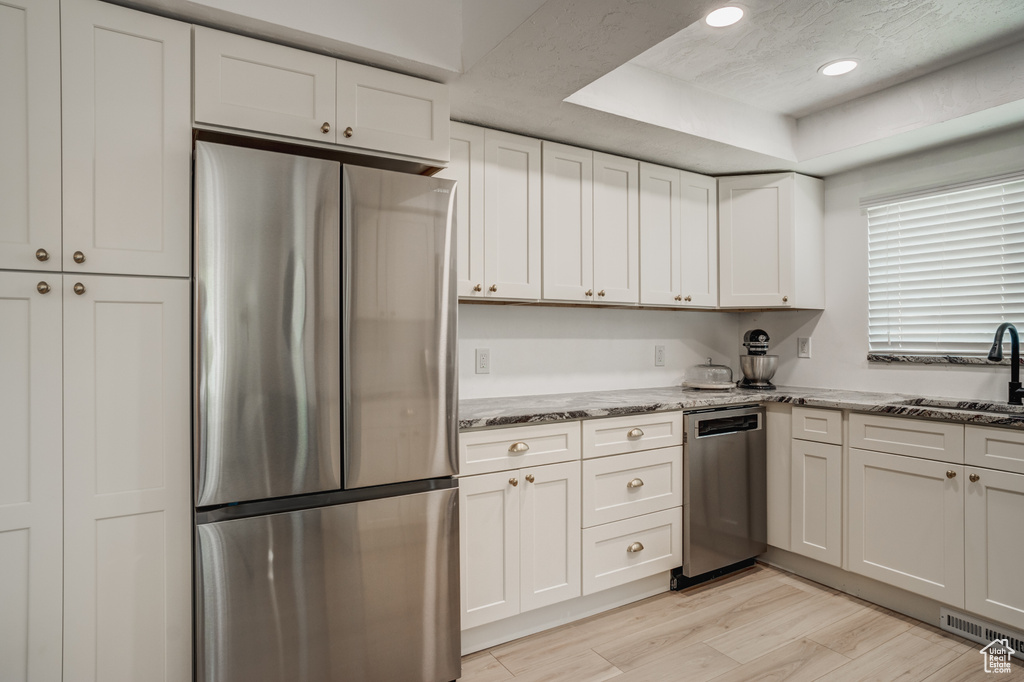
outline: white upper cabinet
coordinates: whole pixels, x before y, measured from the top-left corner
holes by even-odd
[[[449,98],[447,86],[258,40],[196,26],[194,44],[195,124],[310,140],[444,164],[449,160]]]
[[[194,30],[195,78],[195,122],[232,128],[334,143],[336,114],[336,59],[198,26]]]
[[[472,293],[474,297],[526,300],[537,300],[541,294],[541,144],[538,140],[496,131],[486,130],[485,135],[484,206],[484,282],[473,282]]]
[[[823,309],[824,305],[824,237],[823,220],[824,194],[821,180],[793,173],[722,177],[718,181],[720,265],[720,307]]]
[[[714,178],[647,163],[640,163],[640,304],[684,307],[716,307],[718,303],[718,228],[717,185]]]
[[[190,269],[191,118],[190,113],[190,27],[185,24],[101,2],[86,0],[61,4],[63,143],[63,270],[71,272],[188,276]]]
[[[457,255],[457,291],[460,298],[476,295],[483,297],[484,267],[484,221],[485,129],[456,122],[452,122],[450,133],[450,165],[435,176],[456,181],[455,220]],[[480,288],[474,293],[474,287]]]
[[[191,489],[189,281],[185,279],[63,276],[64,452],[64,679],[87,682],[186,682],[192,679],[191,615]]]
[[[62,618],[62,531],[61,330],[61,276],[48,273],[0,272],[0,431],[3,441],[0,457],[0,673],[2,679],[45,682],[61,680]],[[0,5],[0,16],[7,9]]]
[[[337,142],[348,146],[426,159],[446,163],[449,159],[449,98],[447,86],[366,66],[339,61],[337,67]]]
[[[61,234],[60,176],[61,164],[60,136],[54,132],[60,130],[60,29],[58,0],[6,0],[0,6],[0,112],[0,209],[0,269],[60,270]]]
[[[543,299],[576,302],[635,303],[639,302],[639,203],[638,162],[559,144],[543,142]]]

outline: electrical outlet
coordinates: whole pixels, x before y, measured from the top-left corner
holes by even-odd
[[[477,348],[475,351],[475,374],[490,374],[490,353],[489,349],[483,348]]]
[[[660,367],[665,366],[665,345],[655,345],[655,366]]]
[[[798,337],[798,358],[811,358],[811,337]]]

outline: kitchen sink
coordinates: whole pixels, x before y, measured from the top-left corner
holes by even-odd
[[[942,409],[947,409],[978,412],[986,412],[1024,416],[1024,406],[1012,405],[1005,403],[993,403],[970,401],[959,401],[947,399],[915,398],[894,403],[898,405]]]

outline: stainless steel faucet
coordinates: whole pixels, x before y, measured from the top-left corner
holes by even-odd
[[[1008,404],[1021,405],[1024,392],[1021,387],[1019,371],[1019,340],[1018,333],[1014,325],[1010,323],[1003,323],[997,329],[992,347],[989,352],[988,359],[995,362],[1002,361],[1003,357],[1002,351],[1003,335],[1005,331],[1009,331],[1011,346],[1011,379],[1009,383],[1008,398]]]

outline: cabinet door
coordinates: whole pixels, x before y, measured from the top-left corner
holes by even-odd
[[[191,679],[191,546],[189,286],[188,280],[64,276],[64,496],[64,679],[110,682],[146,680],[184,682]]]
[[[793,439],[792,443],[791,482],[791,551],[837,566],[841,566],[842,504],[842,446]]]
[[[0,269],[59,270],[61,237],[60,136],[56,133],[60,128],[60,33],[58,0],[6,0],[0,6],[0,111],[0,208]],[[46,253],[35,254],[42,248]]]
[[[484,229],[485,271],[484,292],[487,297],[532,300],[540,298],[541,292],[541,141],[488,129],[485,133],[485,183]]]
[[[791,432],[792,428],[791,407],[785,404],[769,403],[765,406],[766,459],[767,488],[766,492],[767,512],[767,544],[789,551],[792,531],[791,520],[791,477],[792,449]]]
[[[581,478],[579,461],[519,470],[520,484],[523,488],[521,507],[521,611],[527,611],[581,595]]]
[[[191,151],[190,96],[190,27],[186,24],[104,3],[87,0],[62,5],[63,163],[63,269],[68,272],[78,272],[185,276],[189,274]]]
[[[484,172],[484,129],[456,122],[451,122],[451,159],[448,167],[435,176],[456,181],[455,223],[457,251],[457,291],[460,298],[480,298],[484,297]]]
[[[645,305],[682,305],[681,284],[682,251],[681,204],[681,171],[647,163],[640,163],[640,170],[640,264],[640,302]]]
[[[681,290],[684,305],[696,307],[718,307],[718,222],[717,185],[716,178],[680,171],[681,215]]]
[[[1021,568],[1024,563],[1024,548],[1019,540],[1021,521],[1024,517],[1024,475],[969,467],[965,471],[969,478],[966,484],[965,519],[965,607],[968,611],[985,616],[1019,629],[1024,629],[1024,581],[1020,580]]]
[[[639,169],[637,161],[593,152],[593,300],[599,302],[635,304],[639,302]]]
[[[564,300],[574,302],[588,302],[594,300],[593,195],[593,152],[586,150],[548,142],[543,142],[543,298],[547,300]]]
[[[195,122],[205,124],[332,143],[336,141],[336,59],[232,34],[197,26],[194,30],[195,74]]]
[[[0,272],[0,433],[4,439],[0,456],[0,643],[0,678],[36,682],[61,679],[62,482],[61,393],[61,276]],[[51,288],[45,295],[36,288],[43,284]]]
[[[959,608],[964,606],[964,467],[941,462],[851,448],[849,470],[849,532],[850,570],[855,572]]]
[[[718,179],[720,266],[720,299],[722,307],[789,307],[794,303],[794,204],[794,176],[790,173],[727,177]]]
[[[344,145],[446,163],[449,158],[449,93],[446,85],[353,63],[337,61],[337,142]]]
[[[496,473],[459,478],[459,487],[462,629],[468,629],[515,615],[520,612],[520,490],[523,482],[518,471]]]

